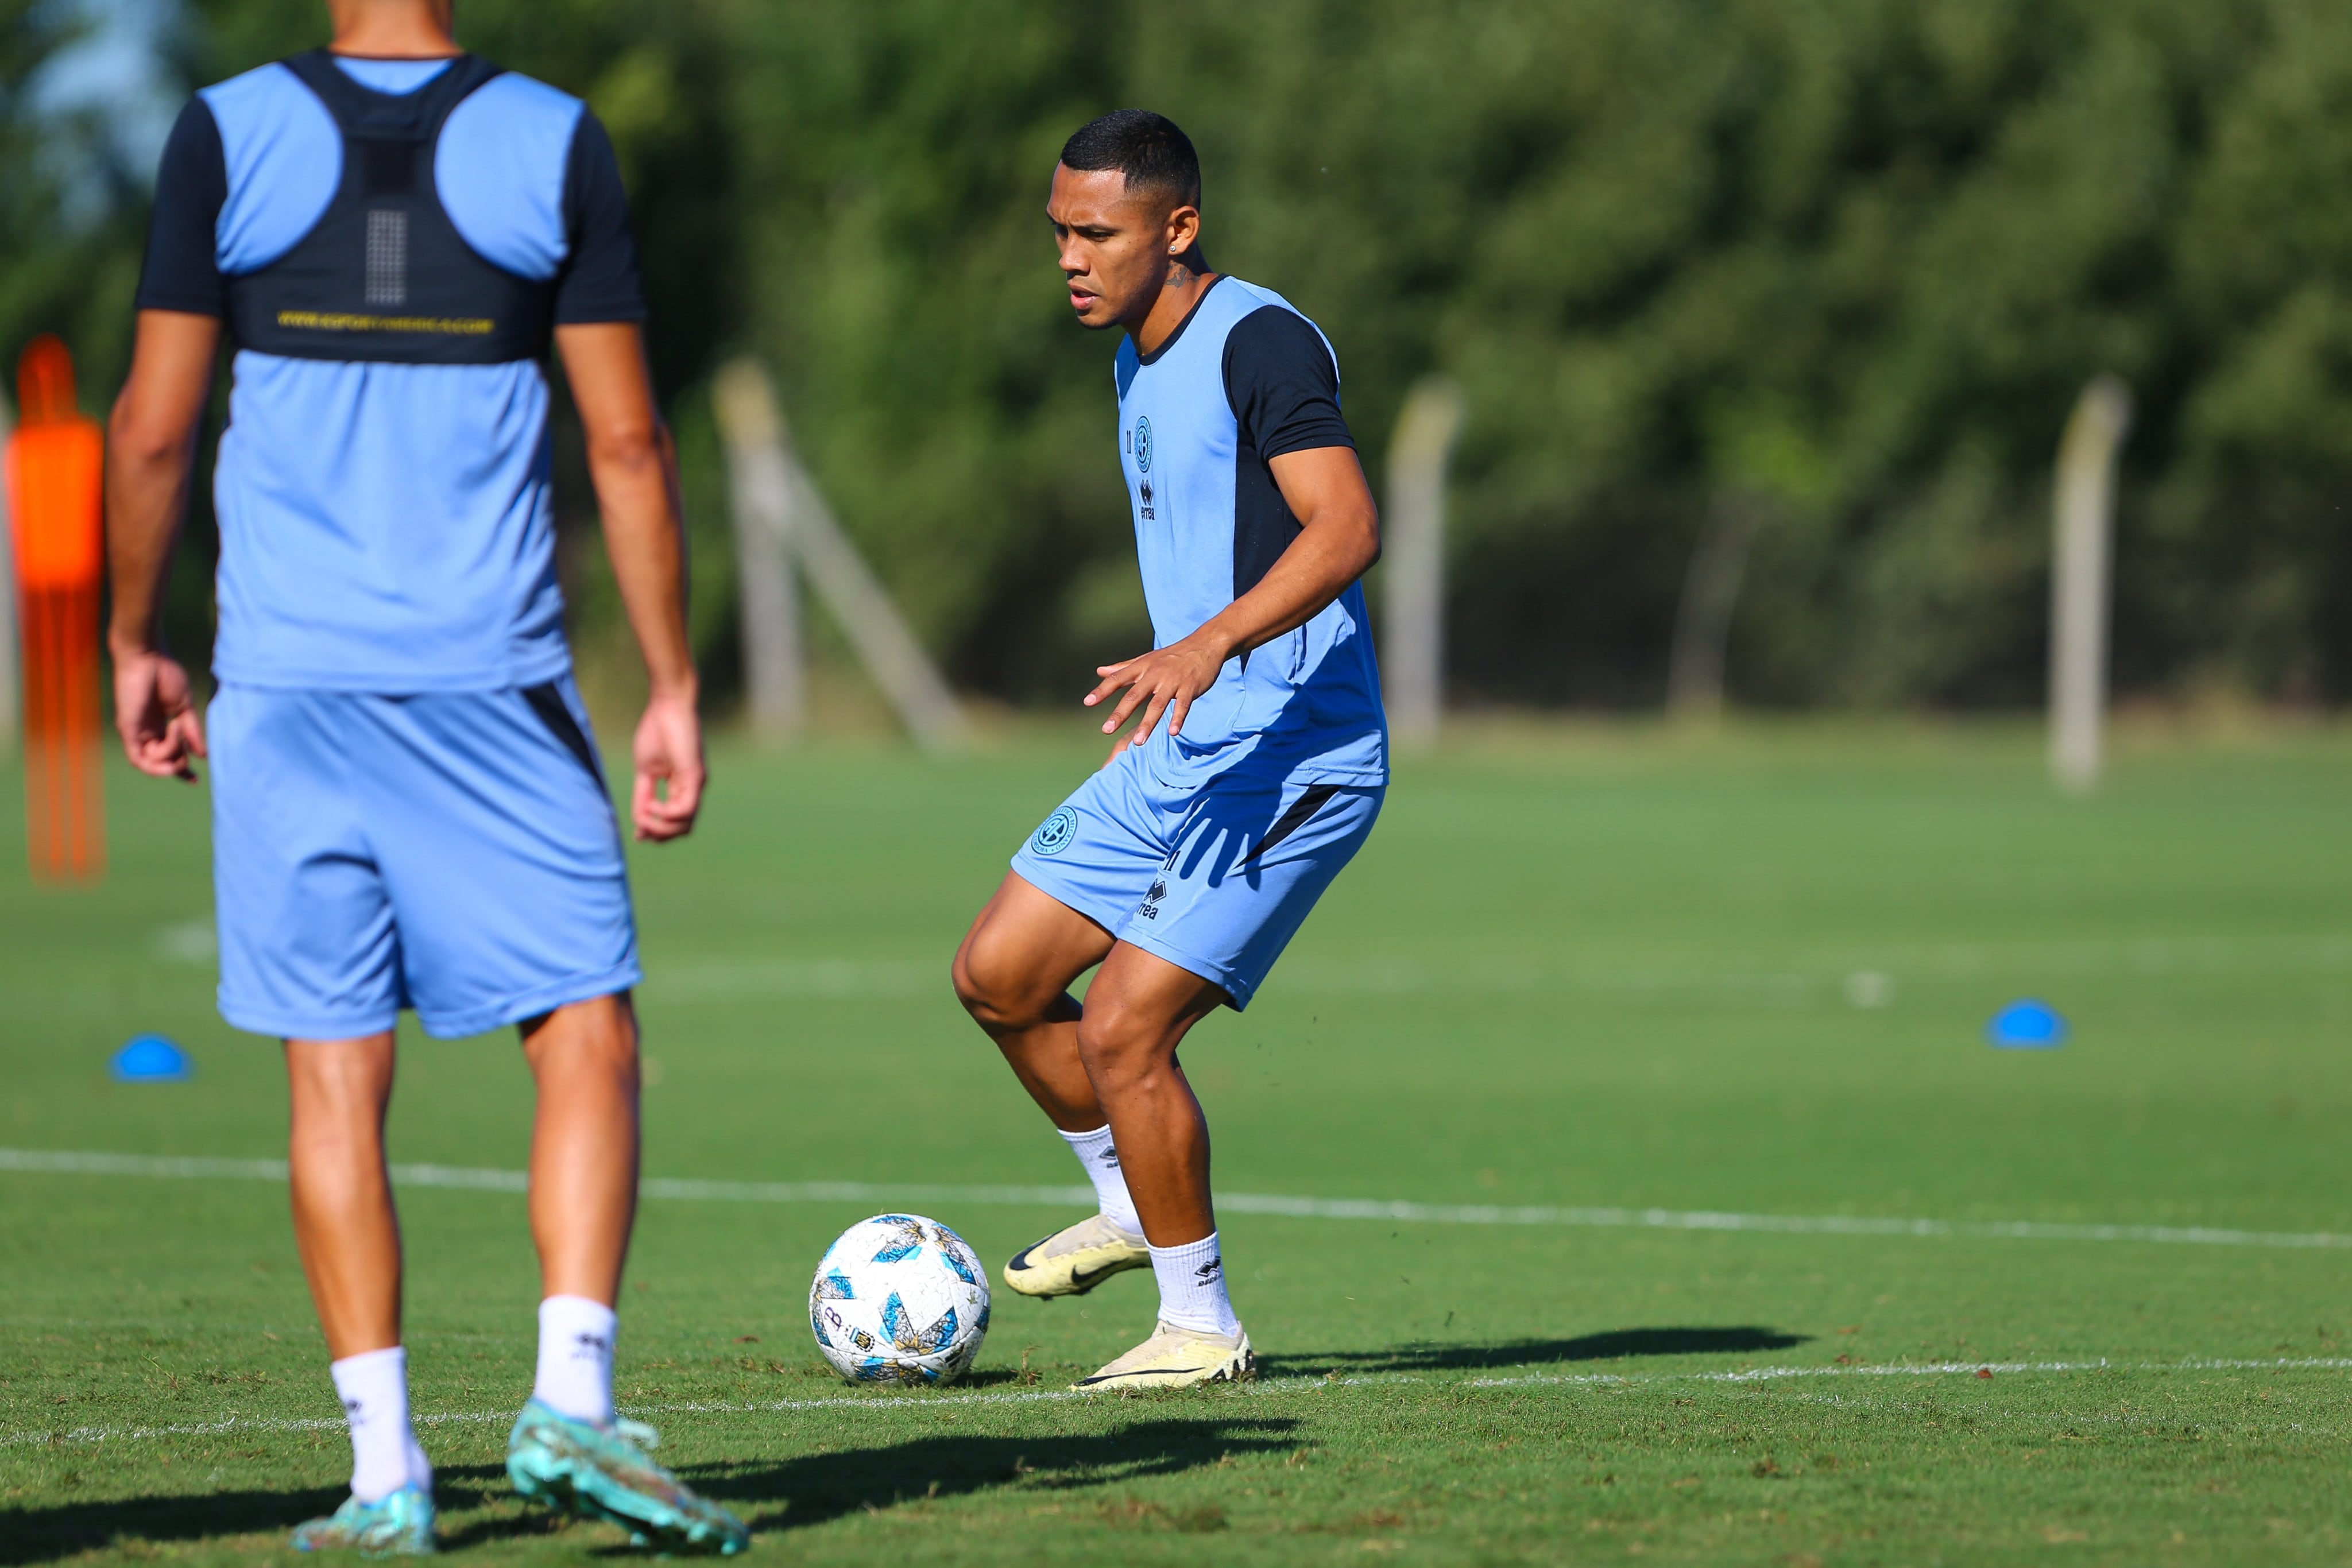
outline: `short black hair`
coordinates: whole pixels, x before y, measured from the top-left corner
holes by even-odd
[[[1198,205],[1201,199],[1201,167],[1192,141],[1171,120],[1150,110],[1127,109],[1103,115],[1075,132],[1065,143],[1058,162],[1076,172],[1122,171],[1126,190],[1150,186],[1172,197],[1172,205]]]

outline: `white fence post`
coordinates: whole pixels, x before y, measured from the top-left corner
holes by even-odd
[[[2111,607],[2111,569],[2117,460],[2133,415],[2130,392],[2119,380],[2103,375],[2084,388],[2067,423],[2060,452],[2055,487],[2050,680],[2050,768],[2058,785],[2072,793],[2086,793],[2098,783],[2102,766]]]
[[[1719,718],[1724,706],[1728,633],[1754,538],[1763,519],[1763,507],[1754,497],[1728,491],[1717,495],[1693,552],[1678,607],[1669,664],[1666,704],[1669,714],[1677,718],[1705,722]]]
[[[742,644],[751,721],[755,734],[772,742],[786,741],[801,730],[806,720],[806,683],[799,600],[789,551],[790,482],[770,390],[758,369],[740,360],[723,368],[713,382],[714,406],[729,460]]]
[[[1386,635],[1381,662],[1385,699],[1393,735],[1403,746],[1420,747],[1433,743],[1440,727],[1444,691],[1444,507],[1448,465],[1465,415],[1462,395],[1453,382],[1432,376],[1412,389],[1400,416],[1390,452],[1389,511],[1384,531]]]
[[[929,750],[949,750],[962,741],[968,729],[961,706],[792,453],[789,434],[766,372],[751,361],[738,361],[720,373],[725,397],[737,407],[726,417],[741,434],[741,443],[730,436],[730,457],[739,465],[739,494],[751,497],[751,517],[782,541],[839,624],[867,671],[918,744]]]

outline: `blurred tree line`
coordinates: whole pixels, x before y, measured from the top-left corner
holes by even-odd
[[[1202,151],[1212,262],[1283,291],[1339,344],[1351,418],[1379,487],[1391,422],[1416,377],[1454,375],[1471,407],[1453,497],[1451,679],[1465,701],[1643,705],[1662,695],[1677,600],[1702,531],[1734,517],[1754,534],[1728,641],[1731,695],[1751,704],[2018,705],[2039,700],[2044,649],[2050,465],[2063,416],[2088,377],[2113,371],[2137,392],[2118,543],[2118,685],[2158,695],[2213,685],[2295,702],[2352,695],[2352,5],[2319,0],[1206,0],[1177,7],[1102,0],[463,0],[460,30],[474,48],[586,96],[621,147],[654,298],[655,367],[685,451],[698,547],[697,631],[721,686],[735,661],[722,478],[703,387],[718,361],[748,348],[778,370],[803,456],[959,682],[1018,702],[1074,696],[1091,664],[1146,636],[1114,454],[1110,344],[1067,322],[1041,204],[1060,140],[1095,112],[1135,103],[1170,112]],[[0,321],[12,346],[41,325],[73,329],[99,400],[119,374],[139,224],[135,200],[77,226],[56,222],[37,147],[14,120],[0,141]],[[319,0],[192,0],[179,57],[191,81],[210,80],[322,38]],[[567,455],[567,545],[583,644],[611,643],[619,619],[598,573],[575,455]],[[40,6],[4,0],[3,93],[54,46]],[[201,635],[202,574],[191,568],[175,617]]]

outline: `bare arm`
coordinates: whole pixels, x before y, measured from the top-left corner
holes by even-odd
[[[697,708],[698,688],[686,624],[684,536],[673,444],[655,406],[639,328],[627,322],[559,326],[555,340],[585,432],[589,466],[601,509],[607,549],[630,622],[649,674],[649,701],[635,735],[632,817],[639,839],[666,841],[692,831],[707,774]]]
[[[132,369],[110,416],[106,467],[106,523],[112,607],[108,640],[114,667],[117,727],[131,762],[150,776],[194,779],[191,759],[206,755],[201,724],[191,705],[187,674],[160,650],[159,604],[174,540],[184,513],[197,433],[210,391],[221,327],[215,317],[147,309],[138,314]]]
[[[1115,733],[1140,704],[1144,716],[1125,744],[1142,745],[1166,709],[1171,734],[1179,733],[1190,705],[1213,685],[1225,660],[1262,645],[1311,620],[1368,570],[1380,556],[1379,515],[1354,450],[1337,445],[1300,451],[1272,458],[1267,465],[1293,516],[1301,521],[1302,531],[1259,583],[1189,636],[1139,658],[1097,669],[1102,680],[1084,702],[1092,707],[1124,685],[1128,691],[1102,727],[1105,734]]]

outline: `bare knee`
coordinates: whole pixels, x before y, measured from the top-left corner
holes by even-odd
[[[606,1072],[633,1078],[637,1070],[638,1037],[631,997],[624,991],[570,1004],[524,1021],[520,1027],[523,1051],[535,1075],[548,1073]]]
[[[1164,1019],[1117,998],[1091,998],[1078,1029],[1078,1051],[1088,1076],[1100,1095],[1114,1096],[1144,1085],[1172,1063],[1175,1041],[1170,1036]]]
[[[1051,1021],[1065,988],[1051,977],[1029,972],[983,934],[977,934],[958,951],[951,967],[951,982],[959,1000],[975,1020],[991,1032],[1024,1030]]]
[[[344,1125],[371,1126],[380,1124],[390,1094],[394,1072],[394,1039],[390,1032],[333,1041],[294,1040],[285,1041],[285,1059],[297,1131],[324,1131]]]

